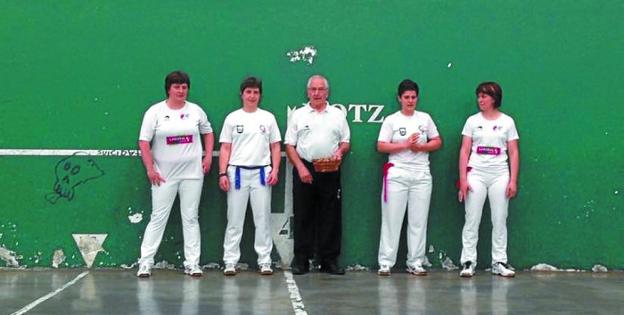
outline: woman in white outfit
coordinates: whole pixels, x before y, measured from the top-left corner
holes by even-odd
[[[389,276],[396,259],[402,225],[406,210],[408,214],[407,241],[408,246],[407,263],[407,272],[416,275],[426,275],[427,273],[423,266],[425,259],[426,233],[427,223],[432,187],[432,179],[429,167],[429,152],[437,150],[442,146],[442,140],[430,115],[416,110],[419,92],[418,85],[411,80],[407,79],[399,83],[397,99],[401,105],[401,110],[385,118],[379,134],[377,148],[380,153],[389,153],[388,162],[384,167],[382,199],[381,197],[382,220],[378,259],[379,266],[378,275],[383,276]]]
[[[144,165],[151,184],[152,196],[152,213],[144,234],[137,277],[150,277],[154,258],[160,244],[173,203],[179,193],[184,242],[184,273],[197,277],[203,275],[199,263],[201,247],[198,217],[198,209],[202,188],[204,174],[210,170],[214,138],[211,126],[204,111],[197,105],[186,101],[190,87],[190,80],[186,72],[174,71],[165,77],[165,88],[167,99],[150,107],[144,115],[139,138],[139,145]],[[206,155],[202,160],[202,139]]]
[[[269,275],[273,273],[271,266],[271,254],[273,243],[271,233],[271,186],[277,184],[280,161],[280,146],[281,136],[274,115],[258,107],[262,93],[262,82],[254,76],[244,79],[240,86],[240,95],[242,102],[242,108],[231,113],[226,117],[220,136],[221,146],[219,160],[219,187],[227,193],[227,225],[224,238],[224,275],[231,276],[236,274],[236,266],[240,257],[240,242],[242,237],[246,208],[250,200],[255,228],[255,236],[254,247],[258,257],[259,272],[263,275]]]
[[[508,213],[508,201],[517,194],[517,181],[519,165],[518,134],[513,119],[499,110],[502,100],[502,89],[496,82],[483,82],[476,89],[477,102],[480,112],[469,117],[466,122],[462,131],[463,138],[459,158],[459,200],[465,202],[465,223],[462,233],[462,242],[463,246],[461,256],[462,269],[460,273],[461,277],[470,277],[474,275],[477,262],[477,254],[478,232],[484,204],[487,196],[490,202],[492,226],[492,273],[500,276],[509,277],[515,276],[515,272],[507,263],[507,232],[506,221]]]

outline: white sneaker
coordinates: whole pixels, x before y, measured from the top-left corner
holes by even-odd
[[[232,276],[236,275],[236,264],[226,264],[223,273],[227,276]]]
[[[463,263],[463,267],[461,271],[460,272],[460,277],[470,277],[474,276],[475,272],[475,265],[470,261]]]
[[[270,263],[264,263],[259,265],[259,273],[262,275],[272,275],[273,273],[273,271]]]
[[[139,265],[139,268],[136,275],[141,278],[147,278],[151,276],[151,265],[146,263],[143,263]]]
[[[377,273],[380,276],[390,276],[391,274],[391,270],[389,266],[387,265],[380,265],[380,266]]]
[[[427,271],[421,266],[423,265],[411,265],[413,266],[408,265],[406,271],[412,275],[423,276],[427,275]]]
[[[189,266],[185,266],[184,273],[193,277],[201,277],[203,273],[203,272],[199,266],[197,265],[187,265]]]
[[[508,264],[500,262],[497,262],[492,265],[491,273],[497,275],[499,275],[505,277],[513,277],[515,276],[515,272]]]

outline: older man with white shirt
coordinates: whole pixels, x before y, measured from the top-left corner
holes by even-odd
[[[304,274],[310,271],[309,260],[314,257],[314,249],[318,249],[316,255],[321,265],[321,271],[333,274],[344,274],[344,269],[337,264],[341,249],[342,217],[340,169],[315,169],[313,162],[317,160],[329,161],[337,166],[349,150],[350,132],[346,118],[342,111],[328,103],[329,87],[327,79],[320,75],[314,75],[308,80],[307,89],[308,103],[293,112],[285,136],[286,153],[293,166],[294,237],[294,259],[292,265],[292,274]]]

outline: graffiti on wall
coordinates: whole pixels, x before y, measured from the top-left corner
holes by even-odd
[[[53,186],[53,192],[46,194],[45,199],[54,205],[60,198],[64,198],[70,201],[74,199],[76,187],[91,180],[98,178],[104,175],[104,172],[91,157],[87,157],[87,153],[83,152],[77,152],[72,155],[61,160],[57,163],[54,170],[55,178],[55,182]]]

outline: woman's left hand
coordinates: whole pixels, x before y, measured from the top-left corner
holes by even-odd
[[[515,197],[517,193],[517,185],[515,181],[510,181],[507,186],[506,191],[506,197],[510,199]]]
[[[204,174],[207,174],[210,170],[212,162],[212,157],[210,156],[206,156],[202,161],[202,166]]]
[[[267,179],[267,181],[268,185],[273,186],[277,184],[278,182],[278,170],[275,169],[271,171]]]

